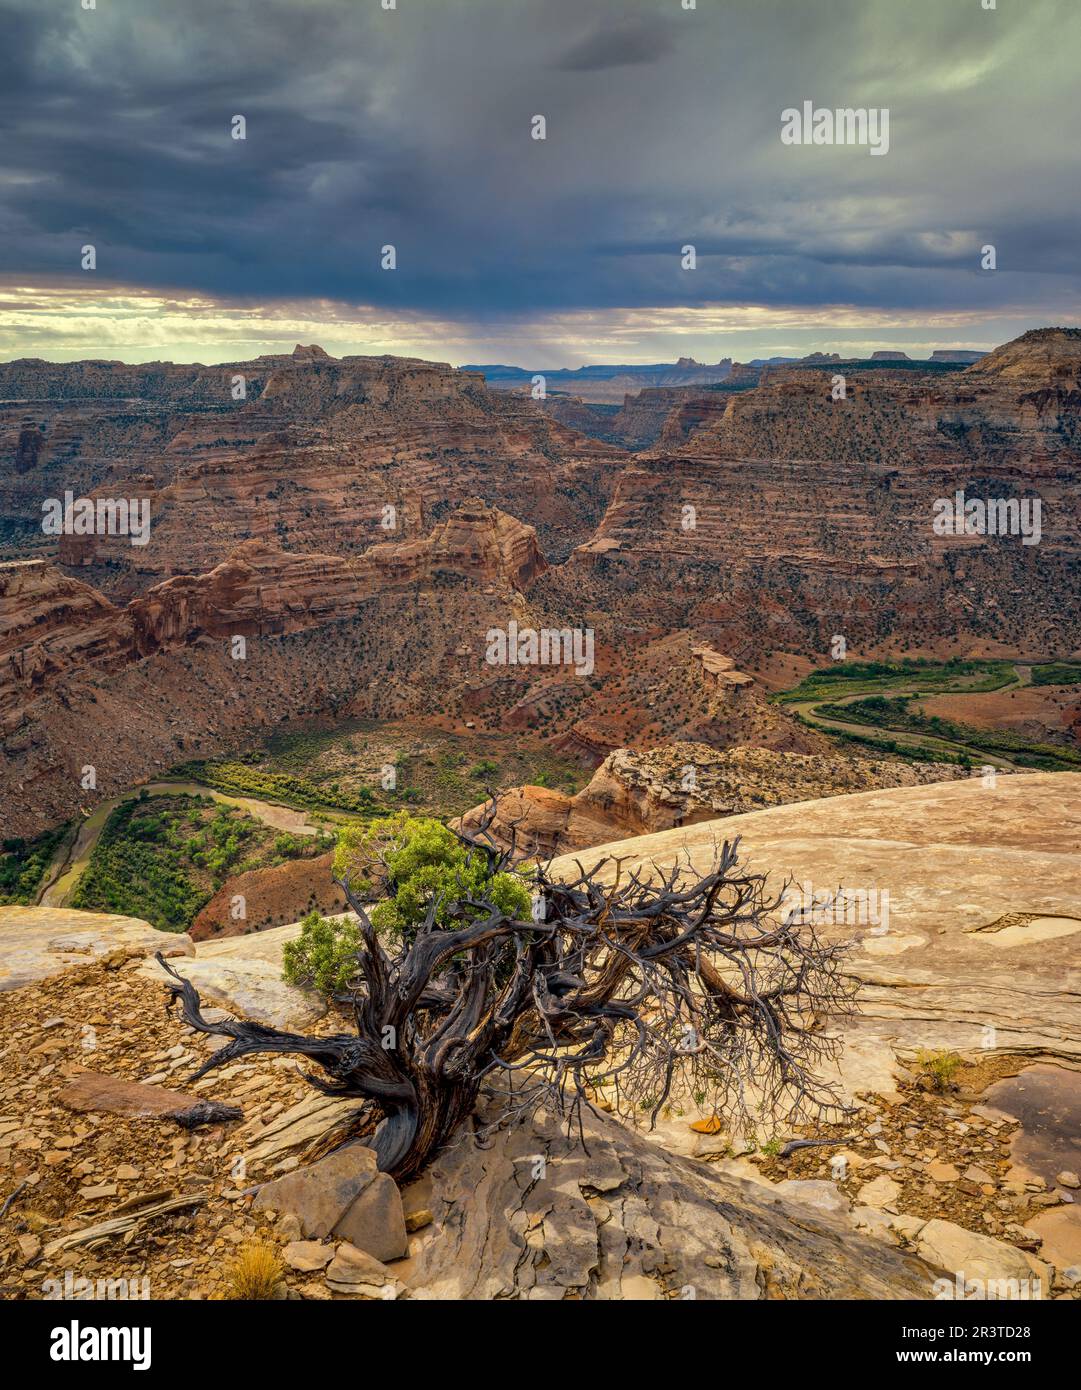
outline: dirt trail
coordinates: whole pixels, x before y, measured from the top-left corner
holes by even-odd
[[[109,816],[118,806],[145,793],[149,796],[170,795],[208,796],[220,803],[239,807],[272,828],[300,835],[316,835],[319,829],[308,822],[306,812],[252,797],[226,794],[192,781],[165,781],[152,782],[132,789],[99,805],[80,826],[74,838],[66,837],[59,847],[46,875],[36,901],[39,906],[63,907],[68,903],[80,878],[86,867]]]

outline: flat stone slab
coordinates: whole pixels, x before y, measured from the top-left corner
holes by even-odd
[[[58,1101],[72,1109],[81,1112],[99,1111],[135,1118],[168,1116],[189,1109],[200,1101],[198,1096],[99,1072],[88,1071],[81,1073],[58,1094]]]
[[[194,947],[194,955],[170,963],[194,984],[204,1001],[218,1004],[239,1017],[288,1031],[306,1031],[327,1013],[327,1004],[316,992],[290,986],[281,979],[282,947],[299,933],[299,923],[283,927],[199,944]],[[147,977],[164,981],[166,976],[152,959],[139,968]]]
[[[166,955],[190,955],[194,948],[188,935],[160,931],[144,921],[130,917],[50,907],[26,906],[2,906],[0,910],[0,991],[20,988],[122,949],[152,956],[157,950]]]
[[[282,1253],[285,1263],[292,1269],[302,1272],[313,1272],[325,1268],[335,1256],[335,1247],[318,1241],[302,1241],[286,1243]]]
[[[79,1074],[59,1093],[57,1099],[66,1106],[78,1112],[105,1112],[131,1118],[170,1118],[193,1126],[206,1111],[206,1120],[216,1117],[210,1113],[216,1108],[205,1099],[196,1095],[100,1072],[87,1071]],[[240,1118],[238,1110],[233,1118]]]
[[[335,1257],[326,1270],[327,1286],[337,1292],[354,1297],[390,1300],[398,1298],[405,1290],[386,1266],[365,1251],[345,1242],[339,1248]]]
[[[854,940],[849,969],[861,979],[860,1016],[843,1023],[848,1055],[841,1060],[842,1083],[849,1094],[887,1090],[900,1065],[919,1048],[948,1048],[971,1057],[1011,1053],[1081,1064],[1081,929],[1081,871],[1081,772],[998,775],[992,788],[977,778],[825,798],[706,822],[575,852],[554,860],[554,873],[566,876],[603,858],[622,858],[625,870],[667,869],[679,860],[705,872],[716,845],[739,836],[748,867],[768,873],[771,889],[779,892],[788,878],[823,895],[843,888],[889,894],[887,931],[869,920],[817,923],[818,933],[828,940]]]

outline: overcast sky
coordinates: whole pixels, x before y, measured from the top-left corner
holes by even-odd
[[[317,340],[331,352],[400,352],[446,360],[561,367],[596,361],[718,360],[833,348],[992,346],[1034,325],[1081,322],[1080,0],[920,0],[700,0],[688,11],[681,0],[399,0],[391,12],[378,0],[95,0],[0,0],[0,355],[223,361]],[[865,146],[784,146],[781,112],[808,99],[818,107],[889,108],[889,153],[875,158]],[[996,246],[997,270],[980,270],[980,247]],[[681,269],[680,247],[695,245],[697,269]],[[380,268],[383,245],[396,246],[397,269]],[[97,269],[79,268],[85,244],[96,247]],[[547,139],[531,139],[533,116],[546,117]],[[246,140],[230,138],[233,116],[245,116]]]

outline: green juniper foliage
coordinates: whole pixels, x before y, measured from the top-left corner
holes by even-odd
[[[327,996],[349,989],[356,966],[356,956],[360,943],[358,927],[352,920],[328,920],[314,910],[302,922],[300,935],[283,947],[283,978],[290,984],[312,987]]]
[[[341,832],[335,858],[335,874],[361,895],[383,894],[368,915],[380,935],[394,944],[410,943],[434,901],[436,926],[451,926],[453,912],[462,900],[482,897],[508,914],[526,920],[532,916],[532,901],[527,879],[521,873],[504,872],[489,878],[484,857],[470,851],[439,821],[402,812],[364,825],[348,827]],[[358,944],[357,926],[351,921],[329,921],[314,911],[303,923],[300,936],[285,948],[283,977],[290,983],[310,985],[329,995],[350,987]]]

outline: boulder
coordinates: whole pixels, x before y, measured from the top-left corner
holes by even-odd
[[[269,1209],[281,1213],[291,1212],[299,1220],[303,1235],[318,1239],[327,1238],[355,1200],[373,1181],[378,1171],[376,1157],[373,1151],[359,1145],[352,1145],[329,1155],[316,1163],[264,1184],[257,1193],[254,1203],[255,1209]]]
[[[407,1252],[407,1228],[400,1193],[393,1179],[385,1173],[379,1173],[364,1191],[359,1195],[335,1226],[334,1233],[336,1237],[346,1241],[383,1262],[402,1258]]]
[[[942,1268],[959,1286],[962,1279],[966,1285],[978,1282],[985,1287],[1015,1280],[1025,1289],[1036,1278],[1041,1279],[1041,1295],[1048,1293],[1049,1285],[1045,1266],[1021,1250],[991,1237],[969,1231],[949,1221],[934,1218],[923,1225],[916,1238],[916,1250],[925,1260]]]
[[[256,1195],[254,1207],[295,1215],[304,1236],[316,1239],[336,1238],[348,1242],[380,1261],[404,1257],[408,1245],[401,1197],[392,1178],[378,1171],[375,1152],[355,1143],[337,1151],[311,1165],[264,1184]]]

